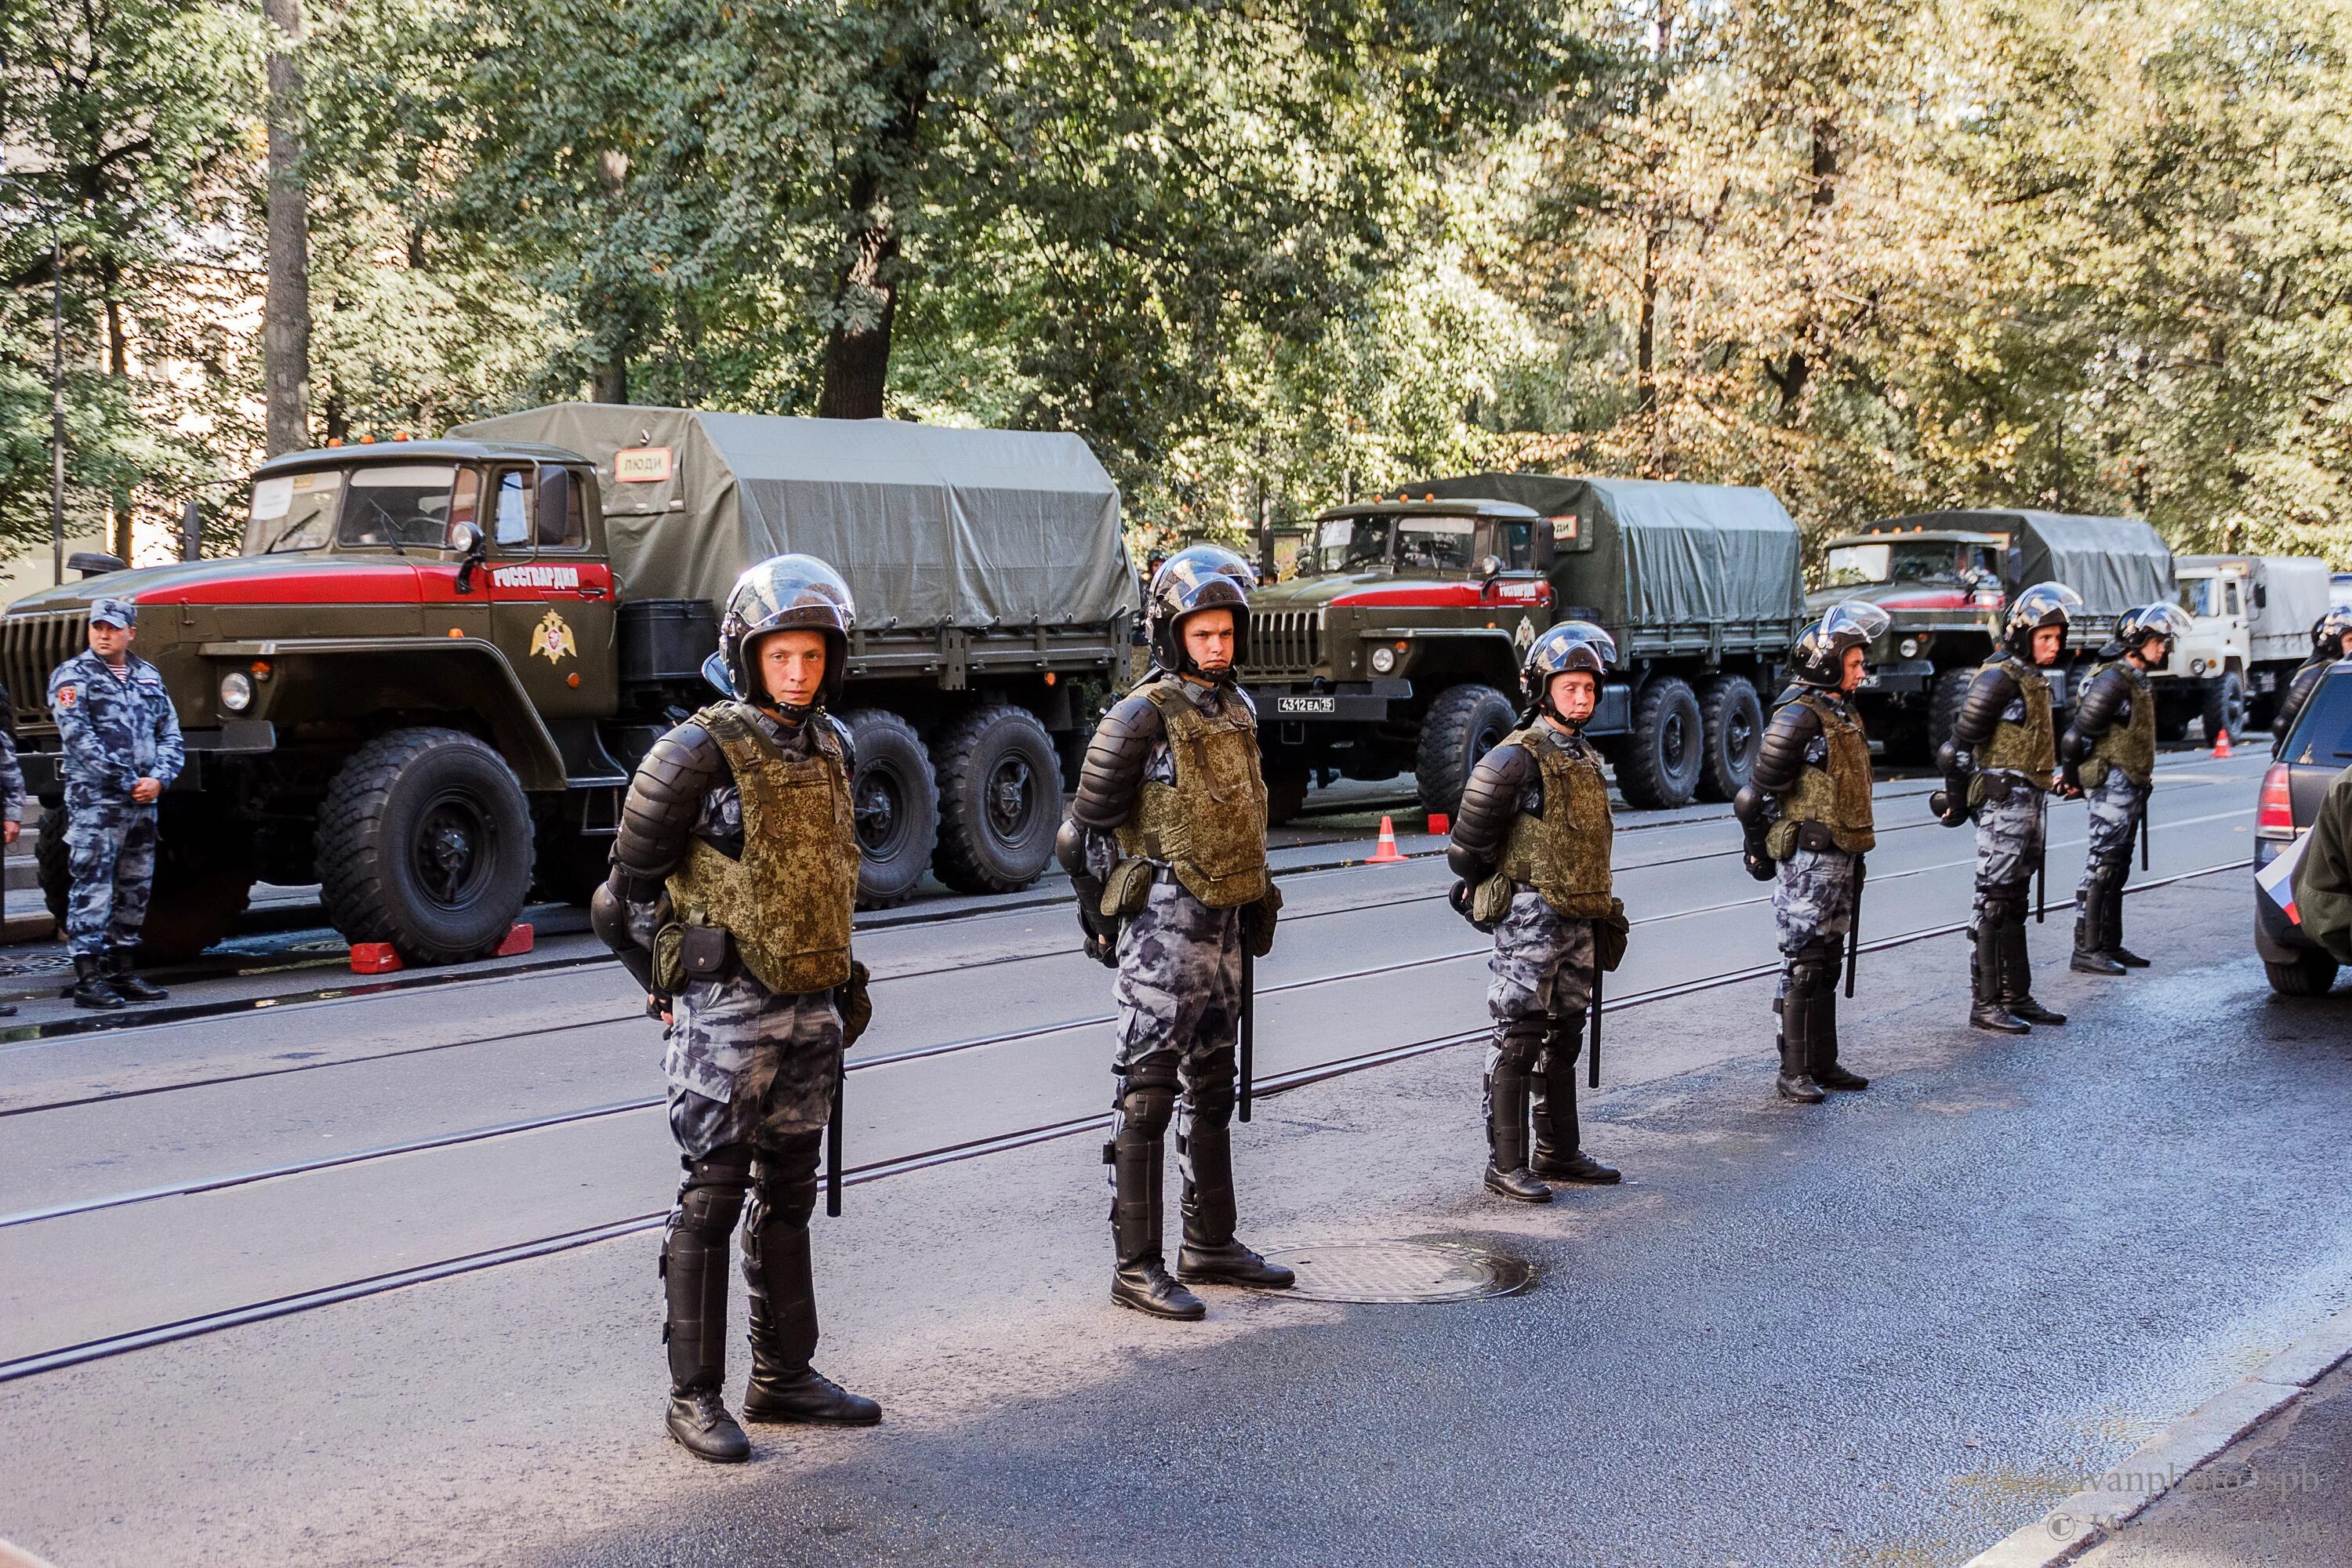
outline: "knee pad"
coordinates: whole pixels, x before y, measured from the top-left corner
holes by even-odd
[[[1197,1123],[1213,1127],[1223,1127],[1229,1122],[1238,1101],[1234,1056],[1222,1051],[1203,1059],[1195,1072],[1189,1094],[1192,1119]]]
[[[777,1219],[795,1227],[805,1227],[814,1211],[819,1184],[818,1163],[822,1134],[812,1132],[781,1138],[772,1151],[762,1151],[754,1160],[751,1173],[752,1183],[747,1225],[754,1232]]]
[[[1132,1065],[1124,1075],[1119,1108],[1129,1129],[1155,1139],[1164,1131],[1172,1117],[1180,1085],[1174,1054],[1158,1051]]]
[[[684,1162],[687,1173],[671,1223],[672,1230],[691,1237],[705,1245],[724,1245],[740,1219],[752,1173],[750,1161],[730,1150],[713,1157]]]
[[[1524,1073],[1531,1072],[1541,1055],[1549,1028],[1549,1020],[1542,1018],[1516,1020],[1505,1028],[1499,1041],[1500,1054],[1496,1067]]]
[[[1792,963],[1790,980],[1792,991],[1810,998],[1819,997],[1829,994],[1835,988],[1840,963],[1833,957],[1801,954]]]

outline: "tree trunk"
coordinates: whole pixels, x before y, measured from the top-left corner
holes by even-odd
[[[264,13],[272,28],[267,64],[267,228],[268,275],[263,329],[266,405],[266,451],[271,457],[309,447],[310,348],[311,321],[308,283],[307,192],[299,165],[302,149],[299,68],[292,52],[302,39],[302,0],[264,0]]]
[[[1637,337],[1637,405],[1643,416],[1654,414],[1657,405],[1655,376],[1655,339],[1658,279],[1657,264],[1660,237],[1657,226],[1654,222],[1644,230]]]
[[[591,401],[601,404],[626,405],[630,402],[628,384],[628,362],[625,349],[617,349],[594,365],[592,372]]]
[[[872,419],[884,416],[884,399],[897,287],[887,268],[900,249],[898,236],[886,218],[868,222],[854,240],[850,261],[842,275],[835,294],[836,319],[826,343],[824,382],[817,410],[820,418]],[[871,211],[871,196],[862,205]]]

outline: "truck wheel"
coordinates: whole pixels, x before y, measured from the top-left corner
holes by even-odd
[[[859,710],[841,716],[852,733],[857,769],[852,791],[856,833],[861,851],[857,900],[860,908],[879,909],[898,904],[911,895],[931,860],[939,827],[939,790],[929,755],[913,727],[898,715],[883,710]]]
[[[2331,956],[2322,951],[2298,954],[2293,961],[2283,963],[2264,962],[2266,977],[2272,989],[2279,994],[2292,996],[2315,996],[2326,994],[2332,986],[2339,967]]]
[[[1636,697],[1630,734],[1621,743],[1617,782],[1629,803],[1636,806],[1660,808],[1685,805],[1695,798],[1701,776],[1706,738],[1699,706],[1690,686],[1679,678],[1660,675],[1644,683]]]
[[[2191,715],[2187,709],[2177,704],[2160,702],[2158,709],[2156,733],[2158,741],[2166,742],[2178,742],[2185,738]]]
[[[469,734],[442,727],[395,730],[364,744],[345,763],[328,787],[314,832],[322,900],[330,921],[351,942],[388,942],[406,963],[456,963],[487,955],[506,937],[524,902],[532,880],[534,845],[529,804],[512,771],[493,749]]]
[[[1423,720],[1416,751],[1414,770],[1421,805],[1427,814],[1451,815],[1457,809],[1465,786],[1476,762],[1517,726],[1518,711],[1505,694],[1486,685],[1465,683],[1447,689],[1436,697]]]
[[[1955,723],[1975,679],[1976,670],[1966,668],[1955,668],[1939,671],[1935,678],[1930,693],[1927,729],[1927,765],[1935,766],[1939,750],[1951,737]]]
[[[1760,699],[1752,682],[1739,675],[1723,675],[1707,681],[1699,692],[1704,750],[1698,794],[1705,800],[1728,802],[1747,784],[1760,745],[1764,722]]]
[[[934,746],[940,824],[931,868],[942,882],[962,893],[1013,892],[1034,884],[1050,859],[1061,814],[1060,768],[1051,737],[1034,713],[1013,705],[988,705],[967,713],[940,731]]]
[[[160,818],[156,870],[139,949],[141,963],[177,962],[194,956],[229,934],[248,906],[252,879],[247,868],[247,836],[240,825],[205,805],[166,796]],[[45,814],[34,847],[38,877],[47,906],[63,933],[71,885],[70,853],[66,838],[70,818],[63,806]]]
[[[2246,728],[2246,700],[2242,678],[2236,672],[2227,672],[2219,680],[2209,683],[2201,715],[2205,740],[2210,745],[2221,731],[2226,730],[2233,736],[2242,735]]]
[[[1265,777],[1268,803],[1268,826],[1279,826],[1295,818],[1303,809],[1310,785],[1309,774],[1305,772],[1269,772]]]

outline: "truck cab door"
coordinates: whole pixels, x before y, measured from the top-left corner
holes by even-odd
[[[488,537],[487,571],[494,638],[541,715],[549,719],[609,717],[616,700],[615,611],[611,569],[591,551],[585,471],[550,463],[502,466],[490,470],[482,510]]]
[[[1504,519],[1481,521],[1475,549],[1479,559],[1490,555],[1501,563],[1502,572],[1482,585],[1481,603],[1494,612],[1496,626],[1512,634],[1515,647],[1523,652],[1536,634],[1550,625],[1551,587],[1547,576],[1552,554],[1549,520],[1527,521]]]

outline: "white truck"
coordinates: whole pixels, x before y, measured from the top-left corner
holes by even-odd
[[[2192,719],[2200,721],[2208,741],[2226,728],[2233,736],[2250,729],[2266,729],[2294,671],[2310,651],[2310,626],[2331,607],[2332,589],[2329,564],[2320,558],[2239,554],[2203,554],[2175,557],[2179,603],[2194,621],[2192,632],[2179,639],[2168,664],[2154,672],[2158,696],[2158,730],[2164,739],[2179,740]]]

